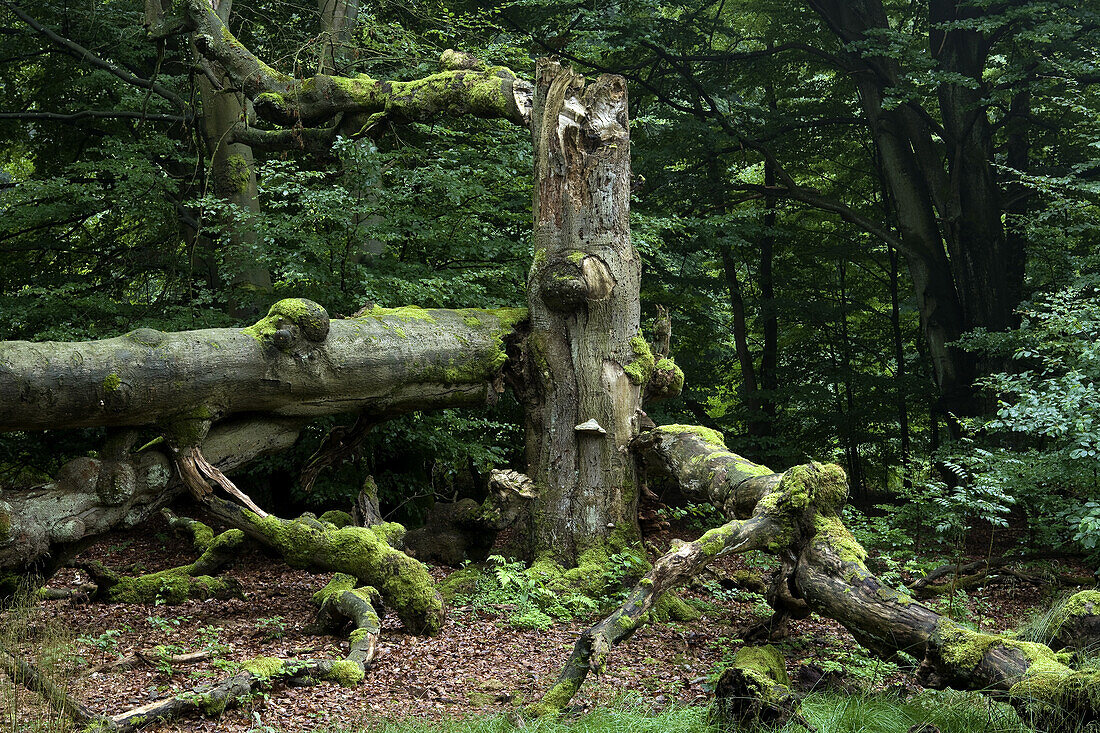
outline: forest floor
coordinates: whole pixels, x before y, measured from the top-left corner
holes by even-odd
[[[231,675],[237,664],[260,655],[289,658],[344,658],[347,638],[304,633],[316,613],[310,597],[331,577],[291,569],[253,547],[224,575],[240,582],[246,598],[153,606],[64,600],[38,603],[0,614],[0,630],[64,682],[70,693],[96,711],[113,714]],[[379,655],[361,686],[349,689],[328,683],[296,689],[278,688],[257,696],[220,720],[188,719],[160,726],[161,731],[298,732],[371,729],[394,719],[437,719],[508,713],[537,698],[553,683],[577,636],[593,619],[560,622],[545,630],[521,630],[507,623],[508,608],[488,612],[467,607],[450,607],[442,634],[431,639],[406,634],[395,617],[385,617]],[[760,594],[732,587],[731,576],[759,558],[727,557],[715,564],[709,583],[682,590],[679,595],[703,613],[697,622],[648,625],[611,654],[606,674],[585,684],[573,702],[576,712],[611,704],[625,694],[649,707],[707,705],[714,673],[740,647],[739,629],[769,614]],[[815,616],[792,623],[790,638],[778,643],[797,686],[842,690],[889,690],[903,697],[919,691],[909,674],[867,655],[836,622]],[[150,572],[189,562],[195,554],[188,541],[171,533],[159,518],[140,531],[113,533],[81,555],[130,572]],[[986,632],[1015,628],[1046,607],[1057,590],[997,584],[970,595],[936,602],[941,609],[973,622]],[[14,686],[0,678],[0,730],[58,730],[42,727],[49,716],[35,694]],[[116,659],[161,645],[174,654],[202,651],[210,656],[195,664],[142,664],[127,670],[101,669]],[[651,546],[666,547],[672,536],[691,539],[699,532],[681,527],[648,538]],[[74,570],[64,570],[51,581],[50,587],[74,587],[82,580]],[[432,567],[435,578],[445,577],[452,568]]]

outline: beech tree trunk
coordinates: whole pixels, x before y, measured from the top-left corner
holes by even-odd
[[[533,518],[533,552],[550,553],[571,565],[584,550],[612,539],[618,545],[637,541],[637,470],[626,446],[637,433],[643,385],[652,375],[655,360],[640,332],[640,260],[631,244],[629,225],[630,167],[627,97],[623,78],[605,75],[587,85],[582,76],[556,62],[543,60],[538,65],[532,120],[535,161],[533,263],[527,284],[532,327],[526,343],[526,441],[528,472],[537,489]]]

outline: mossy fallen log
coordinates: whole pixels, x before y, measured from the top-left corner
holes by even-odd
[[[411,410],[483,405],[496,397],[500,370],[505,361],[503,339],[526,314],[524,310],[427,310],[416,308],[373,309],[358,318],[331,321],[324,308],[308,300],[290,299],[275,303],[265,318],[248,327],[169,332],[140,329],[115,338],[88,342],[0,342],[0,431],[135,425],[165,425],[198,418],[216,420],[240,412],[306,417],[366,410],[379,417]]]
[[[1079,726],[1100,717],[1100,671],[1076,670],[1062,663],[1049,647],[1005,636],[978,633],[936,612],[879,580],[865,567],[866,553],[842,523],[839,513],[847,499],[847,480],[838,465],[807,464],[778,475],[729,452],[714,431],[677,426],[641,436],[636,443],[649,466],[667,471],[666,477],[679,483],[682,492],[701,494],[734,516],[752,507],[749,520],[736,520],[662,556],[617,610],[581,635],[556,684],[529,710],[536,714],[554,714],[565,707],[589,671],[600,672],[612,645],[626,639],[636,626],[634,605],[656,591],[685,581],[717,555],[760,548],[783,559],[777,583],[785,592],[770,593],[767,600],[779,611],[800,606],[840,622],[863,646],[888,659],[902,651],[921,660],[918,677],[925,686],[979,690],[1006,698],[1029,722],[1050,730],[1070,722]],[[680,573],[663,576],[653,574],[685,552],[695,560]],[[714,546],[715,532],[723,532],[714,553],[702,552],[704,544]],[[745,536],[748,526],[766,519],[768,523]]]
[[[372,528],[352,526],[341,527],[306,516],[291,520],[273,516],[261,517],[243,507],[211,496],[206,505],[216,517],[276,552],[291,566],[321,572],[339,572],[355,577],[361,584],[377,588],[385,605],[395,612],[411,633],[433,635],[439,632],[443,619],[442,599],[436,590],[434,582],[423,564],[391,546]]]

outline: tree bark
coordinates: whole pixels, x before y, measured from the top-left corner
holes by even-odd
[[[483,405],[494,399],[505,356],[502,340],[524,316],[524,310],[469,310],[375,309],[360,318],[330,321],[324,309],[312,302],[295,299],[276,302],[264,319],[245,329],[215,329],[168,333],[143,328],[112,339],[90,342],[0,342],[0,431],[157,424],[167,432],[189,429],[187,423],[216,420],[235,413],[257,412],[279,417],[307,417],[363,410],[382,416],[418,409]]]
[[[747,519],[735,519],[692,542],[676,546],[655,562],[652,570],[632,589],[623,605],[581,635],[556,684],[530,710],[536,714],[552,714],[564,708],[590,671],[601,672],[612,646],[630,637],[658,594],[687,581],[696,571],[721,554],[761,549],[785,559],[779,583],[787,592],[783,596],[769,595],[769,601],[780,613],[801,603],[803,616],[811,610],[840,622],[858,642],[885,658],[902,651],[922,660],[917,676],[925,686],[978,690],[1005,695],[1011,704],[1044,725],[1068,720],[1083,723],[1100,717],[1100,682],[1093,672],[1074,670],[1058,661],[1049,647],[1008,637],[975,632],[939,614],[878,580],[864,565],[866,554],[841,522],[839,513],[847,498],[847,481],[839,466],[805,465],[777,475],[732,453],[709,430],[670,426],[641,436],[635,446],[648,456],[647,465],[674,471],[669,477],[681,483],[685,492],[712,491],[712,503],[737,516],[752,508]]]
[[[538,488],[534,510],[533,549],[572,564],[586,549],[611,540],[624,547],[640,538],[637,522],[637,476],[627,446],[637,433],[642,390],[656,366],[649,346],[640,333],[640,261],[631,244],[629,226],[630,168],[627,100],[624,79],[606,75],[591,83],[556,62],[539,61],[532,124],[535,151],[534,260],[527,283],[532,325],[525,350],[527,474]]]

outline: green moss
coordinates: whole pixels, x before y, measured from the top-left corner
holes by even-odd
[[[587,253],[580,251],[574,251],[567,254],[567,259],[574,264],[578,265],[587,257]]]
[[[247,193],[251,184],[252,171],[251,167],[246,159],[239,155],[229,155],[226,160],[225,181],[228,191],[239,194]]]
[[[837,517],[832,515],[823,515],[819,513],[814,518],[815,535],[812,541],[826,546],[844,562],[854,563],[862,568],[867,556],[866,552],[849,531]]]
[[[407,532],[406,528],[402,524],[395,522],[385,522],[370,526],[369,529],[384,542],[391,546],[398,546],[403,540]]]
[[[356,662],[349,660],[341,660],[334,663],[326,674],[326,678],[336,682],[343,687],[355,687],[364,679],[365,673],[362,665]]]
[[[1075,594],[1065,601],[1056,614],[1056,622],[1059,626],[1071,617],[1100,615],[1100,591],[1092,590],[1086,590]]]
[[[646,383],[652,375],[655,364],[655,360],[648,343],[640,336],[635,336],[630,341],[631,348],[634,355],[633,359],[623,367],[624,371],[630,379],[632,383],[640,385]]]
[[[411,632],[433,635],[439,632],[442,620],[442,600],[435,591],[434,583],[423,564],[392,548],[367,527],[348,527],[332,530],[319,524],[315,527],[305,520],[284,521],[272,516],[261,517],[245,509],[241,509],[249,522],[265,535],[273,546],[278,549],[287,563],[295,567],[312,568],[322,567],[353,575],[363,583],[377,586],[387,606],[394,609]]]
[[[347,512],[340,510],[328,510],[318,517],[319,521],[326,522],[331,524],[338,528],[348,526],[353,524],[352,516]]]
[[[992,645],[1001,640],[997,636],[976,632],[961,626],[950,620],[941,618],[938,623],[935,634],[940,656],[946,663],[955,667],[964,672],[970,672],[979,664]]]
[[[656,362],[655,366],[655,370],[659,372],[666,372],[671,373],[671,380],[668,389],[669,393],[678,393],[682,390],[685,380],[685,376],[682,370],[671,358],[665,357]]]
[[[813,484],[812,499],[818,509],[824,511],[839,512],[847,501],[849,489],[846,475],[843,469],[835,464],[827,464],[823,465],[814,463],[814,467],[818,470]]]
[[[272,305],[266,317],[251,326],[241,330],[242,333],[262,342],[273,335],[288,322],[297,326],[304,337],[313,342],[323,342],[327,336],[330,328],[330,320],[327,311],[320,305],[310,300],[299,298],[292,298],[279,301]]]
[[[373,306],[359,317],[362,318],[395,318],[399,320],[409,321],[413,320],[424,321],[431,323],[435,323],[436,319],[429,311],[417,306],[406,306],[394,308],[384,308],[380,306]]]
[[[663,592],[657,600],[650,613],[651,621],[662,623],[673,621],[688,623],[698,620],[702,615],[698,610],[689,605],[672,592]]]
[[[464,316],[463,319],[464,323],[471,328],[476,328],[480,327],[481,323],[479,319],[473,316]]]
[[[286,670],[286,663],[282,659],[271,657],[258,657],[245,662],[241,665],[242,669],[248,672],[258,679],[266,681],[284,674]]]
[[[376,615],[373,619],[368,619],[368,622],[373,622],[375,629],[363,628],[357,628],[351,631],[349,635],[349,641],[352,646],[361,642],[373,634],[378,633],[377,629],[379,621]]]
[[[708,445],[726,450],[726,446],[723,435],[719,431],[699,426],[674,424],[660,426],[657,430],[664,433],[673,434],[691,433]]]
[[[313,594],[312,598],[312,602],[317,605],[322,604],[337,594],[346,591],[353,590],[358,584],[358,580],[353,576],[343,573],[336,573],[332,579],[327,583],[325,587]]]
[[[214,692],[206,692],[204,693],[199,693],[196,703],[204,716],[216,718],[221,716],[224,712],[226,708],[228,700],[228,696]]]
[[[111,602],[140,604],[163,603],[170,605],[177,605],[191,599],[204,600],[229,593],[233,588],[228,582],[222,579],[206,575],[190,576],[192,566],[188,565],[134,577],[120,576],[117,584],[108,591],[108,598]]]
[[[734,656],[733,666],[741,670],[752,677],[765,682],[765,689],[776,683],[789,687],[790,682],[782,655],[773,647],[769,645],[762,646],[744,646]]]
[[[535,717],[556,716],[570,701],[579,687],[579,680],[565,679],[554,685],[539,702],[527,708],[527,712]]]
[[[117,391],[121,385],[121,379],[119,375],[115,373],[110,373],[104,377],[102,384],[103,392],[108,393]]]

